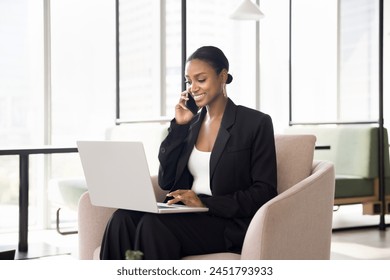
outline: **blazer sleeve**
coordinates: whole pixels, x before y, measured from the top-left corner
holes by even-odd
[[[161,189],[167,190],[171,189],[176,179],[176,174],[177,164],[181,156],[182,152],[189,130],[190,124],[182,125],[178,125],[174,119],[173,119],[168,130],[168,134],[166,138],[161,143],[158,157],[160,162],[158,176],[158,182]]]

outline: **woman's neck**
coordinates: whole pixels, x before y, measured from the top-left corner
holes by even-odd
[[[216,99],[213,103],[206,106],[207,108],[207,113],[206,118],[210,121],[218,119],[222,119],[223,114],[228,100],[229,99],[223,96],[217,100]]]

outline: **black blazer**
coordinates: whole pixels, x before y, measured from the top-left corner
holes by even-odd
[[[229,99],[225,109],[220,128],[210,157],[210,184],[212,196],[200,195],[200,199],[209,209],[208,214],[231,219],[231,226],[227,230],[225,236],[234,244],[244,237],[248,226],[256,211],[266,202],[277,195],[276,187],[277,183],[275,146],[273,126],[270,116],[258,111],[241,106],[237,106]],[[160,165],[158,177],[160,187],[165,190],[191,189],[193,178],[187,167],[189,158],[197,139],[200,128],[206,112],[206,107],[199,112],[188,125],[179,125],[172,119],[167,136],[160,146],[159,157]]]

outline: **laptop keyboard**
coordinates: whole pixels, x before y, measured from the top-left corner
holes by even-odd
[[[164,209],[165,208],[171,208],[184,207],[182,206],[184,205],[174,204],[169,205],[165,203],[158,203],[158,208]]]

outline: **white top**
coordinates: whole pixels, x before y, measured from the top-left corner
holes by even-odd
[[[194,147],[189,159],[188,166],[190,173],[194,176],[194,181],[192,186],[192,190],[197,194],[202,194],[211,195],[210,182],[210,158],[211,152],[207,152],[199,151],[194,145]]]

